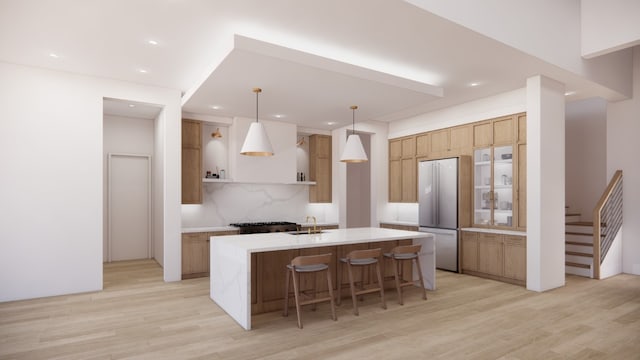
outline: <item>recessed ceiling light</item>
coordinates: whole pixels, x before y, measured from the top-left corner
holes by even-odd
[[[475,87],[480,85],[480,83],[478,82],[473,82],[468,85],[471,87]]]
[[[59,58],[59,55],[55,53],[49,53],[49,57],[54,58]]]
[[[133,104],[130,104],[128,106],[131,108],[133,108],[137,105]]]
[[[222,109],[222,107],[218,105],[211,105],[210,108],[216,110]]]
[[[332,125],[338,124],[336,123],[338,122],[334,122],[330,121],[332,122],[327,122],[326,124],[331,126]]]
[[[145,69],[138,69],[138,72],[144,74],[149,72]]]
[[[573,91],[568,91],[563,94],[566,96],[570,96],[575,94],[577,92]]]
[[[273,116],[276,118],[281,119],[279,118],[283,118],[286,116],[282,114],[274,114]]]
[[[158,42],[155,40],[149,40],[146,42],[150,45],[158,45]]]

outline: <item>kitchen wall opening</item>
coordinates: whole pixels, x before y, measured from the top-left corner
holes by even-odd
[[[162,106],[115,99],[104,99],[103,104],[103,262],[156,258],[163,255],[161,222],[153,217],[162,214],[162,200],[157,197],[161,190],[161,180],[155,181],[158,176],[162,153],[159,149],[162,142],[158,125],[158,120],[162,113]],[[156,233],[161,240],[156,239]],[[160,231],[156,230],[160,224]]]
[[[364,149],[369,161],[358,163],[347,163],[347,228],[364,227],[368,227],[372,226],[371,221],[371,138],[370,134],[362,133],[358,133],[361,139]]]

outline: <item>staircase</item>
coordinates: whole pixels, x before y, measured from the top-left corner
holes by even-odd
[[[572,212],[566,206],[565,213],[565,273],[577,275],[592,278],[594,277],[593,267],[593,222],[587,222],[581,221],[581,214]]]

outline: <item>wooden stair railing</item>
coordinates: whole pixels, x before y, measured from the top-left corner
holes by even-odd
[[[600,279],[600,266],[620,229],[622,225],[622,203],[623,199],[622,188],[623,181],[622,170],[617,170],[594,209],[593,214],[593,263],[594,267],[593,276],[596,279]]]

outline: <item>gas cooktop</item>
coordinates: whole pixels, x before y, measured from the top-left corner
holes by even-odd
[[[283,232],[296,231],[299,226],[295,223],[291,222],[279,221],[272,221],[270,222],[257,222],[233,223],[229,225],[231,226],[238,227],[240,234],[260,233],[279,232]]]

